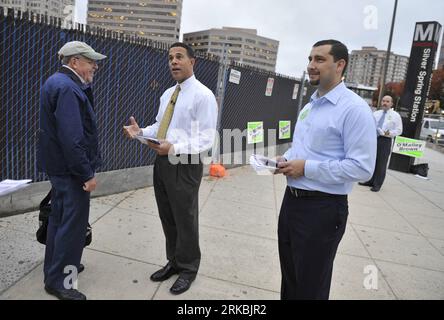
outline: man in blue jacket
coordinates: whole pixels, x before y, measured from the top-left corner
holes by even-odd
[[[86,300],[86,296],[74,288],[77,273],[83,271],[83,267],[80,263],[84,246],[89,214],[90,194],[97,186],[95,175],[96,169],[102,164],[98,146],[98,137],[92,91],[90,85],[98,68],[97,62],[107,57],[98,53],[84,42],[73,41],[65,44],[58,53],[62,63],[61,69],[46,81],[41,90],[39,157],[40,169],[48,174],[52,187],[51,205],[52,209],[48,227],[44,266],[44,280],[46,292],[64,300]]]

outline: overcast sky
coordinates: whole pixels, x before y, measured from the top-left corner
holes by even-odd
[[[183,0],[183,7],[181,27],[181,40],[184,33],[225,26],[257,29],[259,35],[280,41],[276,71],[282,74],[299,77],[306,68],[307,60],[312,45],[319,40],[332,38],[344,42],[350,50],[359,49],[363,46],[375,46],[379,49],[387,49],[394,4],[394,0],[216,0]],[[444,26],[444,0],[399,0],[392,49],[394,53],[409,56],[412,42],[415,23],[423,21],[437,21]],[[87,0],[76,0],[79,5],[78,21],[84,21]]]

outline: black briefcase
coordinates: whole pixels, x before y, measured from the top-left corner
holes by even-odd
[[[38,219],[39,221],[39,227],[36,233],[36,238],[38,242],[42,244],[46,244],[47,232],[49,221],[49,217],[51,214],[51,202],[50,204],[51,196],[51,189],[46,196],[41,202],[39,206],[39,210],[40,210]],[[85,247],[91,244],[92,238],[92,228],[88,222],[86,233]]]

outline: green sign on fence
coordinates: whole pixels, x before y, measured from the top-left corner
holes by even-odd
[[[248,122],[247,124],[248,144],[262,143],[264,141],[264,137],[263,122]]]
[[[291,138],[291,121],[279,121],[279,138],[280,140],[289,139]]]

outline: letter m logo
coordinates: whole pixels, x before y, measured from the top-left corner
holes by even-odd
[[[441,33],[441,26],[439,23],[435,22],[426,22],[422,23],[417,23],[416,26],[414,38],[414,42],[435,42],[433,41],[439,42]]]

